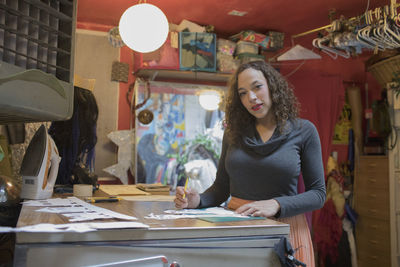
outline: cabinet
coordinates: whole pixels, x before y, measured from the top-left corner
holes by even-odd
[[[64,120],[71,117],[73,109],[73,74],[74,40],[76,13],[76,0],[27,0],[23,1],[9,0],[0,0],[0,123]]]
[[[389,182],[389,160],[387,156],[359,156],[356,167],[354,189],[354,207],[359,216],[356,226],[356,239],[358,266],[366,267],[371,266],[398,266],[391,264],[391,231]]]
[[[400,265],[399,259],[400,251],[400,240],[399,236],[400,230],[400,145],[399,141],[400,131],[400,98],[392,88],[397,88],[399,84],[391,83],[386,87],[388,88],[387,92],[389,105],[389,110],[392,126],[392,132],[389,139],[389,148],[388,152],[389,166],[389,188],[388,192],[389,198],[389,208],[390,230],[390,235],[391,259],[392,267],[399,267]]]
[[[389,111],[392,127],[392,132],[388,140],[388,151],[387,156],[360,156],[356,162],[354,193],[354,204],[356,211],[359,215],[356,227],[356,241],[359,266],[384,266],[399,267],[400,245],[400,150],[400,99],[393,88],[398,88],[398,85],[390,82],[387,86],[387,93],[389,105]]]

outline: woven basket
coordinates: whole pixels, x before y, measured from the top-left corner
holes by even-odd
[[[394,56],[378,62],[372,65],[367,69],[374,77],[378,82],[382,88],[386,88],[386,84],[393,81],[392,80],[396,72],[400,72],[400,55],[395,55],[397,56]]]

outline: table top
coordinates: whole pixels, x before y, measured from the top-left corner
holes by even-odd
[[[17,233],[17,243],[29,243],[34,242],[38,243],[59,242],[100,241],[112,241],[154,239],[215,237],[251,235],[289,235],[289,225],[269,219],[242,221],[222,222],[214,223],[192,218],[188,219],[174,219],[166,220],[146,219],[144,217],[151,213],[158,214],[163,214],[163,210],[174,209],[174,202],[136,201],[120,200],[122,201],[111,203],[95,203],[93,205],[138,218],[138,222],[149,225],[149,229],[116,229],[98,230],[94,232],[80,233],[69,232],[59,233],[31,233],[23,232]],[[42,223],[61,224],[69,223],[67,218],[60,214],[40,212],[34,212],[42,207],[24,206],[23,205],[17,225],[17,227],[20,227]],[[104,221],[118,221],[116,220],[101,220]]]

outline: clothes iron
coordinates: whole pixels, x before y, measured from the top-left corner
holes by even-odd
[[[22,162],[20,173],[22,176],[21,199],[46,199],[52,196],[54,185],[57,177],[59,165],[61,159],[54,141],[48,133],[44,125],[42,125],[37,131],[31,141],[27,149]]]

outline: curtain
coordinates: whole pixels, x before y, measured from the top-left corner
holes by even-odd
[[[324,168],[326,168],[326,163],[331,152],[331,148],[335,125],[337,121],[345,101],[345,92],[342,77],[337,75],[323,75],[316,73],[303,72],[299,71],[287,79],[294,87],[294,91],[301,105],[300,108],[300,117],[311,121],[316,127],[320,136]],[[306,214],[307,219],[310,225],[317,221],[320,210],[319,210]],[[304,192],[304,184],[301,179],[299,183],[299,192]]]

